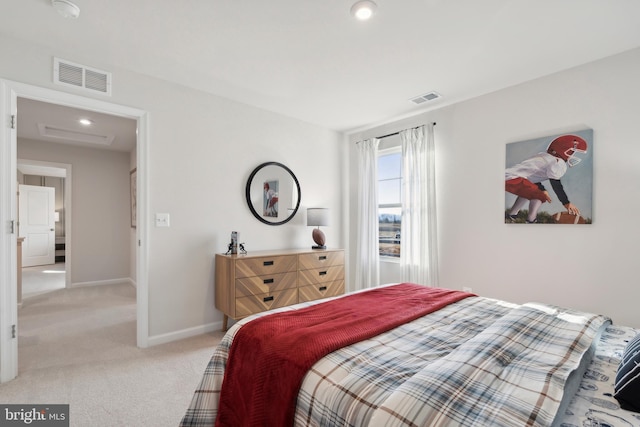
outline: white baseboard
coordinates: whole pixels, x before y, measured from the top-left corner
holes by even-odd
[[[221,321],[211,323],[160,335],[150,336],[147,341],[148,347],[167,343],[199,335],[222,330],[222,321]],[[109,285],[113,284],[128,283],[136,288],[136,282],[130,278],[123,278],[119,279],[114,279],[98,281],[72,283],[71,287],[83,287]]]
[[[148,337],[148,347],[167,343],[203,334],[215,331],[220,331],[222,328],[222,321],[215,322],[170,333],[152,336]]]
[[[71,283],[71,287],[77,287],[98,286],[116,284],[124,283],[128,283],[135,287],[136,283],[130,278],[121,278],[117,279],[113,279],[97,281],[81,282]]]

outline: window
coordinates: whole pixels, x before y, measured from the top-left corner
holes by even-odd
[[[378,156],[378,199],[379,237],[379,253],[381,257],[400,258],[401,214],[402,209],[401,200],[402,176],[402,159],[400,146],[388,149],[380,150]]]

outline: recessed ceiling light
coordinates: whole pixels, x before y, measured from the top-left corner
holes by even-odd
[[[80,9],[77,5],[72,2],[68,0],[51,0],[52,6],[57,10],[59,14],[66,18],[71,18],[75,19],[79,17]]]
[[[367,20],[371,18],[375,12],[377,7],[376,3],[370,0],[362,0],[357,2],[352,6],[351,10],[351,14],[355,17],[360,20]]]
[[[80,119],[79,122],[80,123],[83,125],[88,126],[92,124],[92,121],[88,119]]]

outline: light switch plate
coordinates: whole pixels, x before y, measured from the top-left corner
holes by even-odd
[[[170,225],[170,217],[169,213],[156,213],[155,216],[155,223],[156,227],[169,227]]]

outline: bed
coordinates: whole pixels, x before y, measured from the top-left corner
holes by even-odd
[[[300,304],[251,316],[233,325],[216,348],[181,422],[181,426],[301,425],[312,426],[456,426],[471,425],[512,426],[640,426],[640,414],[622,409],[613,394],[618,366],[629,341],[640,333],[633,328],[614,325],[604,316],[535,303],[520,305],[460,292],[405,283],[385,286],[344,296]],[[407,314],[397,314],[399,306],[406,307]],[[443,301],[435,304],[433,291]],[[303,322],[297,336],[294,325]],[[366,320],[356,318],[364,311]]]

